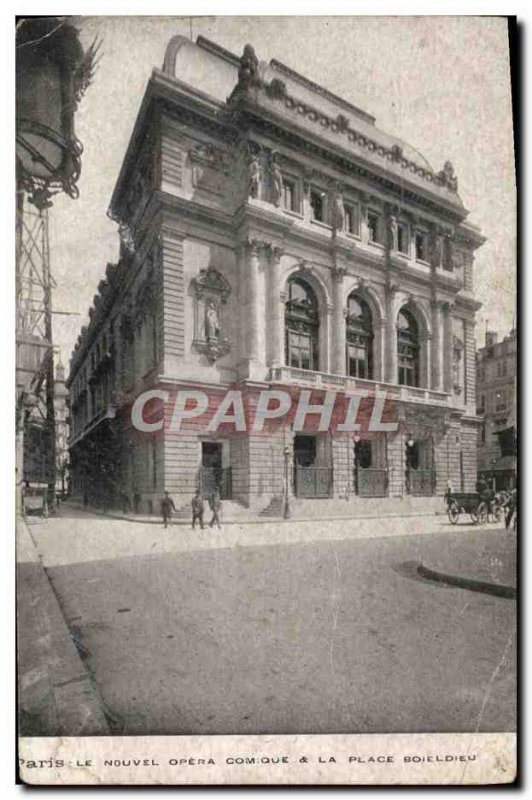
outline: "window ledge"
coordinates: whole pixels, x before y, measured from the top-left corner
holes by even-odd
[[[328,230],[330,231],[332,230],[332,226],[322,221],[314,219],[310,219],[311,225],[314,225],[323,228],[324,230]]]
[[[282,211],[289,216],[302,220],[304,219],[303,213],[293,210],[282,207]]]

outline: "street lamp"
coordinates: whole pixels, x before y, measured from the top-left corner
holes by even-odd
[[[289,496],[289,464],[291,452],[290,446],[286,445],[284,448],[285,481],[285,483],[283,518],[288,519],[291,515]]]
[[[358,471],[359,465],[359,445],[361,441],[361,438],[358,434],[354,436],[354,472],[355,492],[358,496],[359,490],[358,481],[359,475]]]

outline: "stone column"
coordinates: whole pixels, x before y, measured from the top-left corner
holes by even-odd
[[[269,273],[269,291],[267,317],[268,322],[266,334],[268,343],[269,363],[271,367],[280,367],[284,363],[283,352],[284,316],[281,295],[281,265],[282,249],[271,245],[268,249],[270,266]]]
[[[419,384],[420,388],[430,389],[431,383],[431,360],[432,338],[432,333],[428,333],[424,336],[420,337],[420,347],[419,370],[420,368]]]
[[[397,384],[398,380],[397,336],[397,327],[396,329],[397,316],[395,312],[395,294],[398,287],[394,284],[387,287],[387,312],[386,337],[386,361],[385,380],[390,383]]]
[[[373,362],[373,379],[376,381],[386,381],[386,373],[385,369],[387,346],[387,333],[388,325],[387,318],[383,318],[374,324]]]
[[[259,262],[261,242],[250,238],[245,244],[243,251],[241,279],[245,287],[245,305],[243,309],[243,320],[241,317],[241,334],[245,342],[244,351],[247,364],[247,377],[258,377],[257,370],[259,359],[259,343],[261,311],[259,299]]]
[[[452,383],[452,305],[453,304],[446,302],[442,304],[443,318],[443,386],[445,392],[452,393],[453,390]]]
[[[431,356],[432,372],[431,388],[437,391],[442,391],[443,387],[443,358],[442,313],[441,305],[438,301],[434,300],[431,305],[432,311],[432,352]]]
[[[333,280],[333,322],[332,351],[331,368],[333,373],[340,375],[345,375],[346,371],[346,344],[345,321],[343,297],[343,280],[347,270],[337,267],[332,270]]]

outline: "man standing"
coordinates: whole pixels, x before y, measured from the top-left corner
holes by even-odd
[[[200,527],[202,530],[204,527],[204,504],[200,489],[198,488],[195,495],[192,500],[192,528],[195,529],[196,521],[199,521]]]
[[[220,516],[222,505],[220,495],[218,490],[216,489],[211,496],[210,501],[210,505],[213,515],[210,524],[211,529],[215,522],[220,530],[221,528]]]
[[[167,528],[168,526],[168,522],[171,518],[172,510],[176,511],[174,503],[172,499],[169,495],[169,491],[165,491],[163,499],[161,501],[161,510],[163,519],[164,527]]]

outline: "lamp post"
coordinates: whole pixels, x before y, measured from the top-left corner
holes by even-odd
[[[354,453],[355,491],[356,495],[360,494],[359,493],[359,487],[358,483],[359,477],[359,447],[361,438],[358,434],[354,436]]]
[[[411,494],[411,465],[412,449],[415,443],[411,433],[407,433],[406,445],[407,449],[406,456],[406,484],[407,494]]]
[[[290,518],[291,514],[289,496],[289,464],[291,452],[290,446],[286,445],[284,448],[284,456],[285,476],[284,499],[283,518],[286,519]]]

